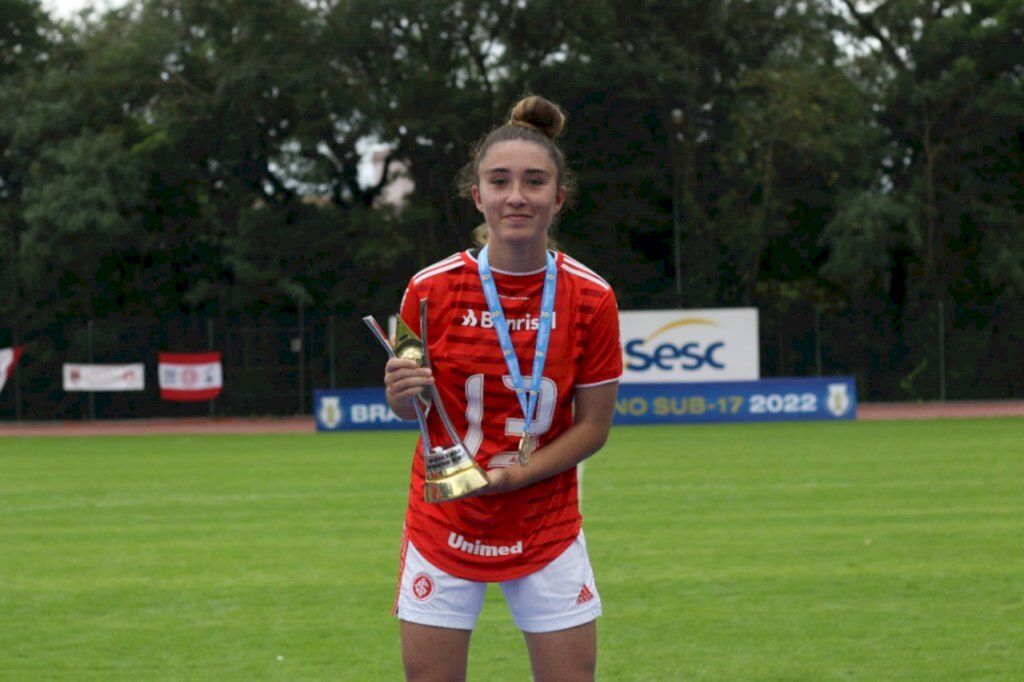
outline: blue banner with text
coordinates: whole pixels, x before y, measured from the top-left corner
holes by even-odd
[[[615,424],[694,423],[855,419],[857,403],[854,378],[840,377],[786,378],[712,383],[620,384],[616,407]]]
[[[416,421],[406,422],[395,416],[386,402],[384,387],[325,390],[314,391],[314,414],[318,431],[378,430],[400,429],[417,429]]]
[[[710,383],[682,383],[620,384],[614,424],[653,424],[856,419],[857,406],[855,383],[853,377],[788,378]],[[393,414],[387,404],[383,387],[352,389],[318,390],[314,392],[314,413],[318,431],[417,429],[416,422],[403,421]]]

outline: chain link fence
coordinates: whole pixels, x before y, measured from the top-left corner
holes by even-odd
[[[907,304],[899,310],[885,309],[760,308],[762,377],[849,375],[855,376],[860,401],[909,402],[959,400],[1008,400],[1024,398],[1024,355],[1018,350],[1024,341],[1024,307],[1007,308],[999,305],[960,305],[943,300],[926,300]]]
[[[282,416],[311,414],[313,389],[370,384],[382,375],[384,358],[358,317],[305,315],[300,314],[259,318],[219,318],[184,316],[164,321],[111,320],[64,324],[32,339],[0,338],[0,347],[24,344],[23,356],[0,396],[0,420],[63,420],[219,416]],[[158,357],[160,352],[190,353],[212,351],[221,352],[223,390],[215,400],[196,403],[161,400],[158,382]],[[63,363],[107,364],[144,363],[146,375],[145,390],[135,392],[65,392],[62,383]]]
[[[362,323],[361,314],[321,314],[299,310],[242,318],[182,316],[164,320],[122,319],[59,324],[30,340],[0,334],[0,348],[23,343],[25,352],[0,395],[0,421],[311,415],[313,390],[380,385],[385,357]],[[958,305],[939,300],[910,304],[896,314],[890,309],[828,309],[804,306],[760,306],[761,377],[854,375],[860,401],[924,401],[1024,399],[1024,355],[1018,351],[1024,341],[1024,309]],[[157,377],[158,352],[203,352],[211,350],[221,352],[224,388],[216,400],[199,403],[179,403],[161,400]],[[62,363],[139,363],[146,365],[146,384],[143,392],[64,392],[62,384]]]

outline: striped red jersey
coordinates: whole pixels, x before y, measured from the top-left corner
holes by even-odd
[[[522,407],[517,399],[480,282],[477,262],[472,251],[455,254],[420,271],[412,278],[402,299],[401,318],[419,334],[419,301],[428,300],[428,350],[439,395],[453,425],[472,455],[484,468],[513,464],[524,424]],[[405,531],[420,552],[433,564],[455,576],[476,581],[495,582],[519,578],[541,568],[565,551],[581,529],[576,468],[513,492],[433,504],[424,502],[424,469],[421,441],[415,453]],[[552,329],[532,431],[538,435],[541,448],[572,425],[575,390],[619,381],[623,370],[616,299],[610,285],[590,269],[562,253],[556,253],[557,287]],[[529,273],[492,272],[525,384],[530,385],[545,269]],[[432,409],[427,418],[432,446],[451,444],[440,418]]]

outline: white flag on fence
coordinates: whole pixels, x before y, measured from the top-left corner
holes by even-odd
[[[223,383],[220,351],[200,353],[159,353],[159,382],[162,399],[176,401],[196,401],[211,400],[217,397],[221,391]]]
[[[63,386],[65,391],[143,391],[145,386],[145,373],[143,363],[121,364],[81,364],[65,363],[63,367]]]
[[[22,347],[16,346],[17,347],[0,348],[0,392],[2,392],[8,377],[13,370],[17,363],[22,351]]]

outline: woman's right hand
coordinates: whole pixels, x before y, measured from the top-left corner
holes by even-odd
[[[416,419],[416,413],[411,401],[427,386],[433,385],[434,381],[430,368],[419,367],[414,360],[396,357],[388,359],[385,368],[384,382],[386,393],[386,398],[392,410],[399,417],[406,420]]]

